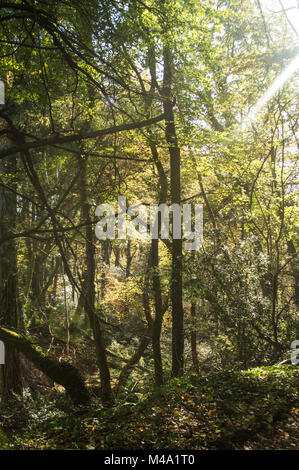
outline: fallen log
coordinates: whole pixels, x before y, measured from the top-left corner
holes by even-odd
[[[55,382],[63,386],[75,405],[86,405],[89,401],[89,394],[83,378],[77,369],[73,366],[64,361],[60,362],[51,356],[44,353],[39,346],[33,343],[31,339],[4,327],[0,327],[0,338],[4,343],[9,344],[14,347],[28,359],[40,370],[47,376]]]

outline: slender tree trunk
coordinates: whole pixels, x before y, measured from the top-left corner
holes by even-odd
[[[116,394],[118,394],[128,381],[130,375],[133,370],[135,365],[139,362],[151,340],[152,336],[152,319],[148,292],[149,290],[148,281],[148,277],[146,274],[145,280],[145,284],[143,288],[143,302],[144,312],[147,324],[147,326],[144,335],[139,344],[135,352],[127,362],[120,373],[117,385],[115,389]]]
[[[115,258],[115,267],[119,267],[120,265],[120,251],[119,247],[114,247],[113,250]]]
[[[160,341],[163,317],[163,311],[160,278],[158,269],[159,269],[159,239],[152,239],[151,246],[151,253],[153,273],[153,287],[154,295],[155,311],[155,315],[153,324],[152,339],[153,352],[154,360],[155,380],[156,386],[161,386],[163,383],[163,370],[162,363],[161,346]]]
[[[292,273],[294,280],[295,303],[296,306],[299,311],[299,264],[298,255],[297,255],[295,246],[292,240],[289,240],[287,243],[289,256],[290,255],[292,257],[291,268]]]
[[[191,344],[192,362],[193,368],[196,373],[200,372],[199,371],[199,364],[197,350],[197,338],[196,317],[196,303],[192,301],[191,306],[191,335]]]
[[[176,239],[172,238],[172,263],[171,286],[172,320],[172,375],[175,377],[182,376],[184,367],[184,317],[182,291],[182,239]],[[180,204],[181,200],[180,167],[180,149],[178,146],[173,108],[173,99],[171,90],[172,86],[172,69],[173,65],[170,47],[166,44],[163,51],[164,70],[163,83],[163,102],[165,117],[165,133],[170,155],[170,174],[171,204]]]
[[[129,240],[127,240],[126,252],[126,278],[128,278],[129,277],[131,273],[130,272],[132,259],[131,246],[131,241]]]
[[[163,369],[161,349],[161,334],[164,311],[162,303],[162,295],[159,268],[159,238],[151,241],[151,266],[153,269],[153,277],[152,275],[155,310],[155,313],[153,321],[152,336],[152,343],[154,360],[155,382],[157,386],[161,386],[163,383]],[[148,132],[149,138],[148,140],[153,160],[155,164],[158,174],[158,180],[159,204],[167,202],[168,182],[167,177],[162,164],[159,158],[159,156],[153,133],[149,130]],[[153,44],[150,44],[148,50],[148,60],[151,79],[151,86],[149,91],[146,96],[145,104],[146,112],[149,113],[154,96],[157,81],[156,72],[156,65],[155,48]],[[161,223],[161,214],[158,212],[158,237],[160,237]],[[145,86],[143,91],[146,92]]]
[[[110,374],[102,331],[99,318],[95,309],[95,259],[94,234],[90,214],[90,207],[88,202],[86,177],[87,161],[84,157],[79,157],[79,162],[81,170],[80,190],[82,210],[82,219],[87,223],[85,233],[86,247],[85,245],[86,267],[82,289],[82,295],[84,308],[89,318],[94,337],[101,382],[101,390],[103,403],[110,406],[113,402],[113,396],[111,386]]]

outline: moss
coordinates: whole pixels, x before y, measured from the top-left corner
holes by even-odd
[[[16,349],[26,356],[39,369],[55,382],[63,386],[73,401],[75,405],[86,405],[89,401],[89,394],[84,382],[84,379],[76,368],[64,361],[60,362],[48,355],[42,352],[39,347],[28,338],[20,334],[6,328],[0,327],[0,339],[5,343],[13,345]]]
[[[7,439],[3,431],[0,428],[0,450],[7,450],[9,448],[8,445]]]

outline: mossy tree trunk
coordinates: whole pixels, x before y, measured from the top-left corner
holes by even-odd
[[[78,370],[70,364],[63,361],[59,362],[54,358],[42,352],[42,350],[28,338],[9,329],[0,327],[0,340],[4,342],[6,348],[9,347],[16,351],[20,352],[36,366],[40,370],[51,379],[64,387],[75,405],[86,405],[89,401],[89,394],[82,377]]]

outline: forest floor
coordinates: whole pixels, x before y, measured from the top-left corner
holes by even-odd
[[[278,421],[280,422],[275,423],[271,431],[264,434],[258,434],[254,440],[245,442],[240,446],[239,450],[299,450],[299,411],[296,409],[286,415],[285,419]]]
[[[180,379],[174,379],[157,392],[148,392],[147,396],[141,395],[137,399],[127,396],[125,401],[119,403],[111,409],[105,409],[96,401],[88,408],[74,409],[62,393],[56,393],[35,401],[28,397],[28,403],[19,403],[18,417],[16,410],[12,414],[0,412],[0,422],[3,430],[2,437],[2,448],[11,449],[59,449],[154,450],[165,449],[188,450],[227,450],[282,449],[299,450],[299,368],[295,366],[274,366],[258,368],[239,372],[215,372],[200,376],[194,375]]]

